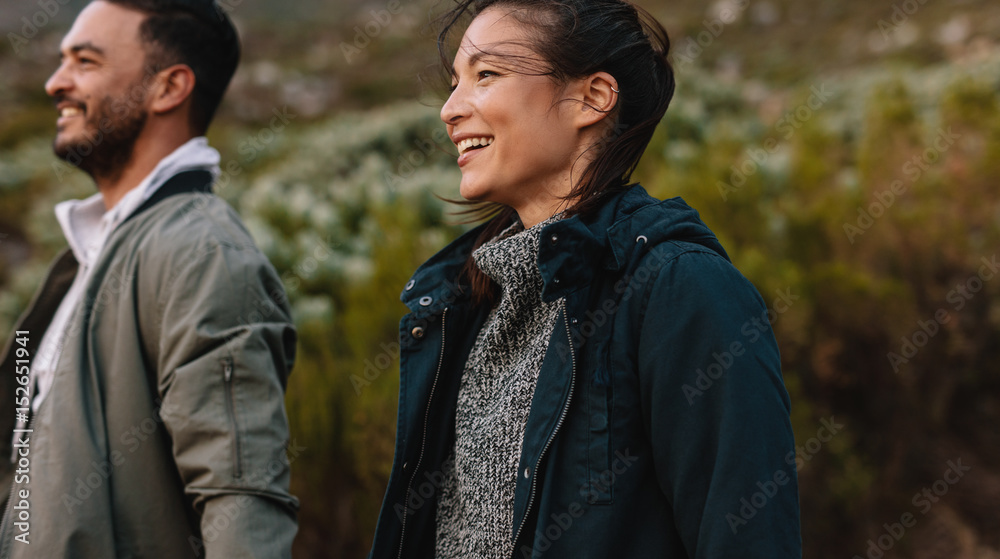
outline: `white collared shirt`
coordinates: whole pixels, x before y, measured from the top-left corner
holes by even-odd
[[[138,185],[127,192],[112,209],[105,210],[102,193],[98,193],[83,200],[67,200],[56,205],[54,211],[71,250],[80,266],[74,280],[43,336],[31,366],[31,377],[35,387],[32,409],[35,413],[49,391],[64,343],[69,336],[67,330],[72,314],[81,304],[85,286],[93,266],[97,261],[110,234],[131,215],[169,179],[180,172],[192,170],[207,170],[218,178],[220,157],[218,151],[208,145],[204,136],[191,139],[164,158]]]

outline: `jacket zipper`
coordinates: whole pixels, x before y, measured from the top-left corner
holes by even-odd
[[[533,470],[534,474],[531,480],[531,487],[529,495],[529,500],[520,524],[513,540],[515,556],[517,552],[517,543],[523,530],[530,513],[535,497],[536,489],[536,482],[538,475],[538,468],[541,462],[564,422],[568,412],[575,386],[576,366],[575,355],[565,300],[562,299],[562,309],[571,358],[571,379],[570,390],[557,423],[537,459]]]
[[[425,414],[423,433],[420,452],[404,497],[400,536],[398,559],[402,559],[403,555],[403,549],[407,512],[406,504],[416,475],[420,468],[422,461],[426,445],[427,431],[427,424],[429,420],[429,414],[443,364],[446,333],[446,324],[445,319],[448,308],[442,310],[441,325],[442,337],[439,361],[431,389]]]
[[[236,480],[242,477],[241,453],[241,442],[239,434],[235,402],[233,374],[234,370],[232,357],[227,357],[223,359],[223,377],[226,388],[226,407],[230,422],[232,431],[233,449],[233,475]]]

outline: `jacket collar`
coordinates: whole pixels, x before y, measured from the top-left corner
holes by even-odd
[[[476,240],[483,229],[487,226],[487,222],[463,234],[420,266],[405,286],[401,294],[401,300],[413,312],[421,314],[435,314],[456,301],[468,299],[470,294],[468,286],[457,284],[460,273],[472,251]]]
[[[704,246],[729,259],[714,235],[700,219],[697,212],[679,197],[661,201],[649,195],[641,185],[635,185],[609,199],[597,212],[589,216],[574,216],[546,226],[542,231],[538,258],[544,284],[541,298],[546,301],[555,300],[590,284],[601,271],[618,271],[629,268],[630,263],[650,247],[669,241],[686,241]],[[400,299],[413,311],[435,313],[454,302],[468,297],[468,288],[455,283],[484,224],[464,234],[418,268],[404,289]]]
[[[139,183],[127,191],[113,208],[105,210],[103,194],[97,193],[83,200],[69,200],[58,203],[54,209],[60,227],[76,259],[84,269],[89,268],[96,260],[112,232],[140,208],[174,177],[185,172],[198,170],[210,173],[208,183],[219,175],[220,154],[215,149],[210,147],[205,137],[201,136],[187,141],[157,163],[156,167]]]

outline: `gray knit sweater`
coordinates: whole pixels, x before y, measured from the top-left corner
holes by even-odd
[[[485,322],[470,353],[461,381],[457,404],[454,467],[446,471],[437,516],[436,556],[440,559],[461,558],[507,558],[513,554],[513,504],[524,431],[541,364],[563,300],[545,302],[541,301],[542,278],[536,262],[542,227],[556,220],[558,216],[524,231],[518,223],[472,253],[476,264],[501,287],[501,299]]]

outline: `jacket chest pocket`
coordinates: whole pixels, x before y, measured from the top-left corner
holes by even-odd
[[[611,426],[613,407],[613,378],[606,349],[602,346],[597,350],[594,362],[595,366],[590,375],[585,390],[586,403],[589,420],[587,455],[587,468],[588,476],[583,493],[589,504],[607,504],[612,502],[614,477],[611,467]]]

